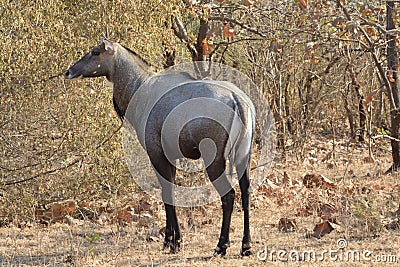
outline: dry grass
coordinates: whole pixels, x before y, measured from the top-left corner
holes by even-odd
[[[254,252],[261,253],[264,248],[289,251],[314,251],[319,258],[324,250],[337,250],[337,240],[344,237],[349,244],[344,251],[372,251],[371,262],[363,261],[330,260],[327,256],[323,262],[309,260],[284,262],[277,260],[277,254],[263,262],[255,255],[249,258],[243,258],[239,256],[242,233],[242,216],[238,199],[235,204],[231,229],[231,245],[226,258],[211,257],[218,238],[221,216],[220,203],[210,204],[203,208],[178,209],[178,215],[183,234],[182,251],[176,254],[161,250],[162,235],[157,234],[163,226],[165,214],[161,203],[150,199],[141,193],[131,196],[128,202],[132,207],[143,202],[151,204],[140,213],[137,220],[124,226],[113,224],[79,220],[71,218],[65,223],[57,223],[46,227],[35,224],[21,228],[11,226],[0,229],[0,249],[1,261],[7,265],[62,266],[194,266],[218,265],[231,266],[253,266],[257,265],[276,266],[339,266],[395,266],[395,263],[377,263],[375,257],[383,255],[398,255],[400,240],[399,230],[389,230],[384,227],[390,217],[389,213],[398,208],[400,187],[397,176],[380,175],[390,164],[390,160],[384,157],[378,157],[377,163],[362,163],[367,155],[363,148],[354,146],[353,153],[338,150],[336,164],[329,169],[318,159],[323,158],[324,153],[316,153],[317,163],[310,165],[289,160],[285,162],[278,160],[271,179],[283,180],[282,172],[286,171],[292,179],[298,179],[303,172],[320,173],[333,180],[338,187],[330,191],[314,188],[286,188],[282,185],[272,193],[260,190],[253,193],[251,224]],[[331,203],[338,207],[346,205],[337,215],[338,226],[333,232],[318,239],[307,235],[312,232],[315,224],[322,221],[315,209],[310,216],[304,217],[296,215],[306,203]],[[288,233],[278,232],[277,227],[278,220],[285,217],[295,219],[297,223],[296,231]],[[348,183],[355,185],[355,191],[348,193]],[[326,141],[328,139],[314,140],[313,147]],[[151,214],[150,219],[140,215],[147,212]]]
[[[115,131],[119,123],[112,106],[112,95],[111,90],[102,79],[73,82],[65,82],[61,74],[72,62],[80,57],[93,46],[97,44],[107,25],[110,29],[110,37],[117,42],[123,36],[123,43],[148,56],[148,60],[161,65],[162,46],[157,42],[149,43],[149,39],[169,41],[170,33],[158,27],[165,11],[163,5],[155,9],[150,17],[146,9],[156,7],[157,1],[138,2],[134,6],[120,1],[114,5],[108,2],[86,1],[78,4],[61,1],[52,1],[18,2],[0,1],[0,39],[2,43],[0,71],[0,128],[1,132],[0,153],[0,178],[2,183],[35,178],[19,185],[1,189],[0,210],[0,225],[6,225],[14,221],[34,221],[34,209],[55,201],[72,198],[82,202],[88,202],[97,198],[112,199],[135,187],[128,171],[124,164],[120,135],[116,135],[109,141],[96,148]],[[124,17],[117,14],[130,14]]]

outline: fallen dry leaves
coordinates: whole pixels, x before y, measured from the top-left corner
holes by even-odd
[[[287,219],[291,216],[303,218],[313,216],[321,221],[314,225],[311,232],[306,236],[320,238],[330,233],[339,226],[346,225],[349,219],[353,221],[353,225],[359,232],[375,234],[383,227],[389,230],[400,230],[400,206],[395,212],[385,212],[389,215],[385,215],[374,207],[373,200],[375,195],[385,196],[390,194],[396,187],[389,183],[373,184],[369,185],[364,182],[354,182],[351,180],[341,181],[339,184],[323,175],[318,173],[309,173],[296,177],[291,177],[288,172],[284,171],[280,176],[270,175],[265,181],[263,185],[259,187],[258,191],[267,198],[273,201],[280,207],[292,207],[292,210],[285,213],[285,217],[280,219],[277,227],[280,232],[293,232],[303,220]],[[372,202],[364,207],[362,203],[364,199]],[[292,205],[301,202],[301,205]]]
[[[282,218],[279,221],[278,226],[278,230],[281,232],[293,232],[295,231],[297,227],[296,222],[294,219]]]
[[[354,196],[362,195],[367,196],[376,191],[386,195],[390,190],[396,190],[396,186],[384,183],[369,185],[362,183],[355,183],[351,181],[345,184],[338,184],[325,176],[317,173],[309,173],[293,178],[288,172],[284,171],[279,178],[271,174],[258,189],[258,193],[253,195],[254,201],[251,205],[261,205],[268,199],[274,200],[279,207],[292,207],[291,215],[280,218],[278,224],[273,225],[281,232],[290,233],[297,230],[302,219],[289,218],[293,216],[302,218],[312,216],[320,220],[306,236],[320,238],[330,233],[343,223],[342,216],[355,216],[349,206],[348,201],[337,201],[345,197],[354,201]],[[154,219],[160,221],[164,216],[159,216],[155,203],[147,198],[139,198],[124,205],[118,205],[108,202],[96,206],[85,203],[78,204],[73,200],[50,203],[44,207],[36,209],[35,213],[38,221],[45,224],[60,222],[79,225],[86,219],[101,225],[108,225],[115,224],[123,226],[133,224],[137,227],[154,227],[147,239],[151,241],[159,241],[161,229],[155,228]],[[387,213],[390,218],[368,218],[365,230],[362,225],[357,226],[362,231],[370,231],[367,229],[378,229],[380,224],[389,230],[400,230],[400,207],[395,211]],[[191,217],[182,223],[183,229],[195,227],[201,227],[212,222],[208,218],[202,222],[194,221]],[[297,205],[301,199],[302,205]],[[335,197],[340,194],[341,198]]]
[[[130,205],[121,206],[113,203],[102,203],[99,205],[90,205],[87,203],[80,203],[79,205],[73,200],[68,200],[64,201],[51,203],[35,210],[35,215],[38,222],[49,225],[58,222],[72,224],[81,224],[80,222],[87,220],[102,225],[106,225],[117,224],[122,226],[134,223],[139,227],[150,225],[153,219],[153,214],[156,207],[151,205],[149,201],[143,200],[132,201]]]
[[[318,224],[314,226],[313,233],[310,235],[317,238],[320,238],[327,234],[331,233],[335,228],[333,224],[332,223],[328,221],[324,221],[324,222]]]
[[[77,208],[77,206],[74,200],[65,200],[67,201],[60,202],[56,202],[52,203],[46,207],[44,207],[36,209],[35,214],[36,218],[42,223],[44,224],[48,224],[58,222],[64,222],[67,216],[73,213]]]
[[[308,188],[318,187],[331,188],[335,188],[336,186],[334,182],[324,176],[320,174],[305,174],[303,178],[303,184]]]
[[[337,223],[335,212],[337,211],[334,205],[327,203],[321,206],[318,212],[318,216],[319,216],[324,220],[334,223]]]

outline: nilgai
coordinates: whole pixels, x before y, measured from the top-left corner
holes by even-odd
[[[121,118],[125,118],[135,129],[138,139],[148,156],[162,188],[162,198],[166,212],[166,224],[164,246],[174,252],[180,249],[181,234],[178,224],[174,202],[174,180],[176,171],[175,160],[182,158],[197,159],[202,158],[205,163],[207,175],[221,197],[223,213],[221,232],[214,255],[225,255],[229,242],[229,232],[235,192],[228,180],[226,172],[227,159],[235,167],[238,174],[244,218],[244,229],[241,250],[242,255],[251,255],[251,242],[249,224],[250,192],[249,173],[255,127],[255,109],[249,97],[231,82],[222,81],[199,80],[184,72],[169,72],[158,74],[153,73],[151,66],[134,52],[118,43],[102,38],[100,45],[96,46],[65,72],[65,79],[105,76],[113,87],[113,101],[115,110]],[[176,127],[180,129],[176,137]],[[166,120],[170,125],[165,126]]]

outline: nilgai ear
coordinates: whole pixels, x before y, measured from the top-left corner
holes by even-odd
[[[101,38],[102,44],[103,42],[105,46],[105,50],[111,53],[114,53],[115,52],[115,48],[114,44],[110,41],[103,37]]]

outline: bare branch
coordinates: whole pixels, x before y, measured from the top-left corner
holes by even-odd
[[[391,91],[391,87],[388,78],[384,69],[378,58],[378,57],[375,51],[375,47],[373,42],[372,41],[369,36],[362,27],[358,26],[358,28],[365,38],[369,46],[369,50],[381,77],[386,89],[390,104],[390,106],[392,110],[396,109],[396,105]],[[352,19],[348,11],[344,6],[341,1],[342,0],[335,0],[338,5],[342,10],[346,17],[348,21],[352,21]]]
[[[387,31],[380,25],[372,21],[367,20],[364,18],[360,16],[357,16],[358,19],[362,20],[362,24],[360,25],[367,25],[372,26],[377,29],[380,30],[378,31],[384,34],[387,34]]]
[[[258,35],[264,38],[268,37],[267,36],[261,32],[256,29],[244,24],[244,23],[241,22],[232,18],[217,16],[211,16],[210,15],[209,20],[216,21],[227,22],[232,23],[239,26],[244,29],[248,31]]]
[[[237,39],[230,41],[226,41],[215,43],[214,43],[217,47],[221,45],[228,45],[233,44],[244,41],[261,41],[265,39],[259,38],[239,38],[241,39]]]
[[[81,158],[83,157],[78,157],[69,163],[63,166],[51,169],[48,170],[37,174],[27,178],[20,180],[8,182],[6,182],[3,184],[7,186],[11,185],[14,185],[26,182],[32,180],[33,180],[43,175],[49,174],[62,170],[66,169],[76,164],[83,159]]]
[[[2,128],[10,122],[12,120],[5,120],[5,121],[0,123],[0,130]]]
[[[200,18],[200,22],[199,31],[197,37],[196,49],[197,53],[197,57],[193,58],[196,61],[202,61],[203,59],[203,40],[206,39],[209,28],[209,26],[208,21],[202,18]]]
[[[391,136],[387,135],[385,135],[381,134],[383,135],[378,135],[370,137],[374,140],[380,138],[387,138],[394,141],[399,142],[400,142],[400,140]]]
[[[192,41],[188,35],[186,30],[181,20],[177,16],[173,16],[172,19],[172,28],[174,32],[174,33],[181,41],[185,43],[185,44],[189,50],[193,58],[197,56],[197,51],[195,47],[192,42]]]
[[[60,167],[55,167],[43,172],[38,173],[30,177],[24,179],[6,182],[2,184],[6,186],[13,185],[14,185],[26,182],[32,180],[33,180],[43,175],[49,174],[62,170],[66,169],[84,160],[91,153],[86,153],[84,154],[76,157],[68,163]],[[121,129],[123,125],[123,121],[121,121],[121,123],[109,136],[104,139],[93,148],[92,151],[93,151],[98,149],[106,143]],[[14,170],[9,170],[12,171]]]

